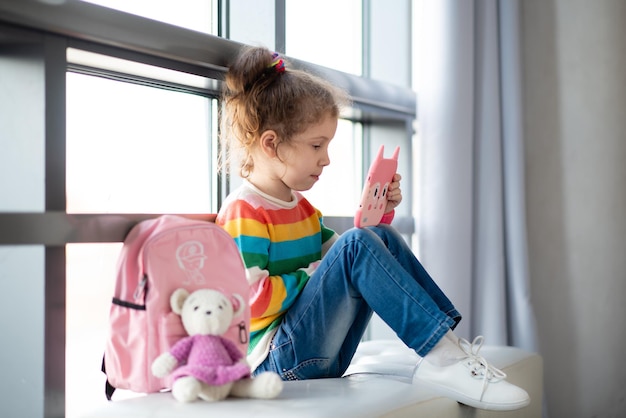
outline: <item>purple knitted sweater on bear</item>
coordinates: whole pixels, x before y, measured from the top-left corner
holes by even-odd
[[[194,335],[186,337],[179,341],[171,348],[170,352],[177,360],[181,366],[174,370],[171,376],[173,380],[185,376],[192,376],[201,381],[210,385],[221,385],[250,376],[250,369],[248,365],[239,361],[244,357],[232,341],[215,335]]]

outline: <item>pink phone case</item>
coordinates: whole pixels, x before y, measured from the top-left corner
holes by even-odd
[[[397,169],[399,151],[399,147],[396,148],[391,158],[383,158],[384,146],[381,145],[375,159],[370,167],[365,183],[360,203],[354,218],[354,225],[359,228],[367,226],[375,226],[379,224],[383,216],[387,201],[387,190]]]

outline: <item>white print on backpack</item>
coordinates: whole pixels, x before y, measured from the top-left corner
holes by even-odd
[[[202,272],[206,258],[208,257],[204,254],[204,247],[202,243],[198,241],[187,241],[180,245],[176,251],[176,257],[179,267],[186,273],[186,280],[182,282],[185,284],[194,283],[198,284],[207,282]]]

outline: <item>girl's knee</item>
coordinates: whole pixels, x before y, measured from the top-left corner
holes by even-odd
[[[340,239],[346,242],[359,242],[367,244],[369,246],[375,243],[381,243],[386,246],[393,245],[396,243],[403,243],[404,240],[400,234],[392,227],[388,225],[383,224],[374,227],[356,228],[349,229],[341,235]]]
[[[359,240],[361,241],[366,240],[366,241],[376,237],[376,235],[371,231],[369,227],[365,228],[356,228],[356,227],[348,230],[341,234],[340,239],[346,241],[352,241]]]

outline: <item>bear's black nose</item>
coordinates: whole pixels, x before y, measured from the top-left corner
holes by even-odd
[[[205,312],[207,315],[211,315],[212,313],[212,311],[208,310]]]

